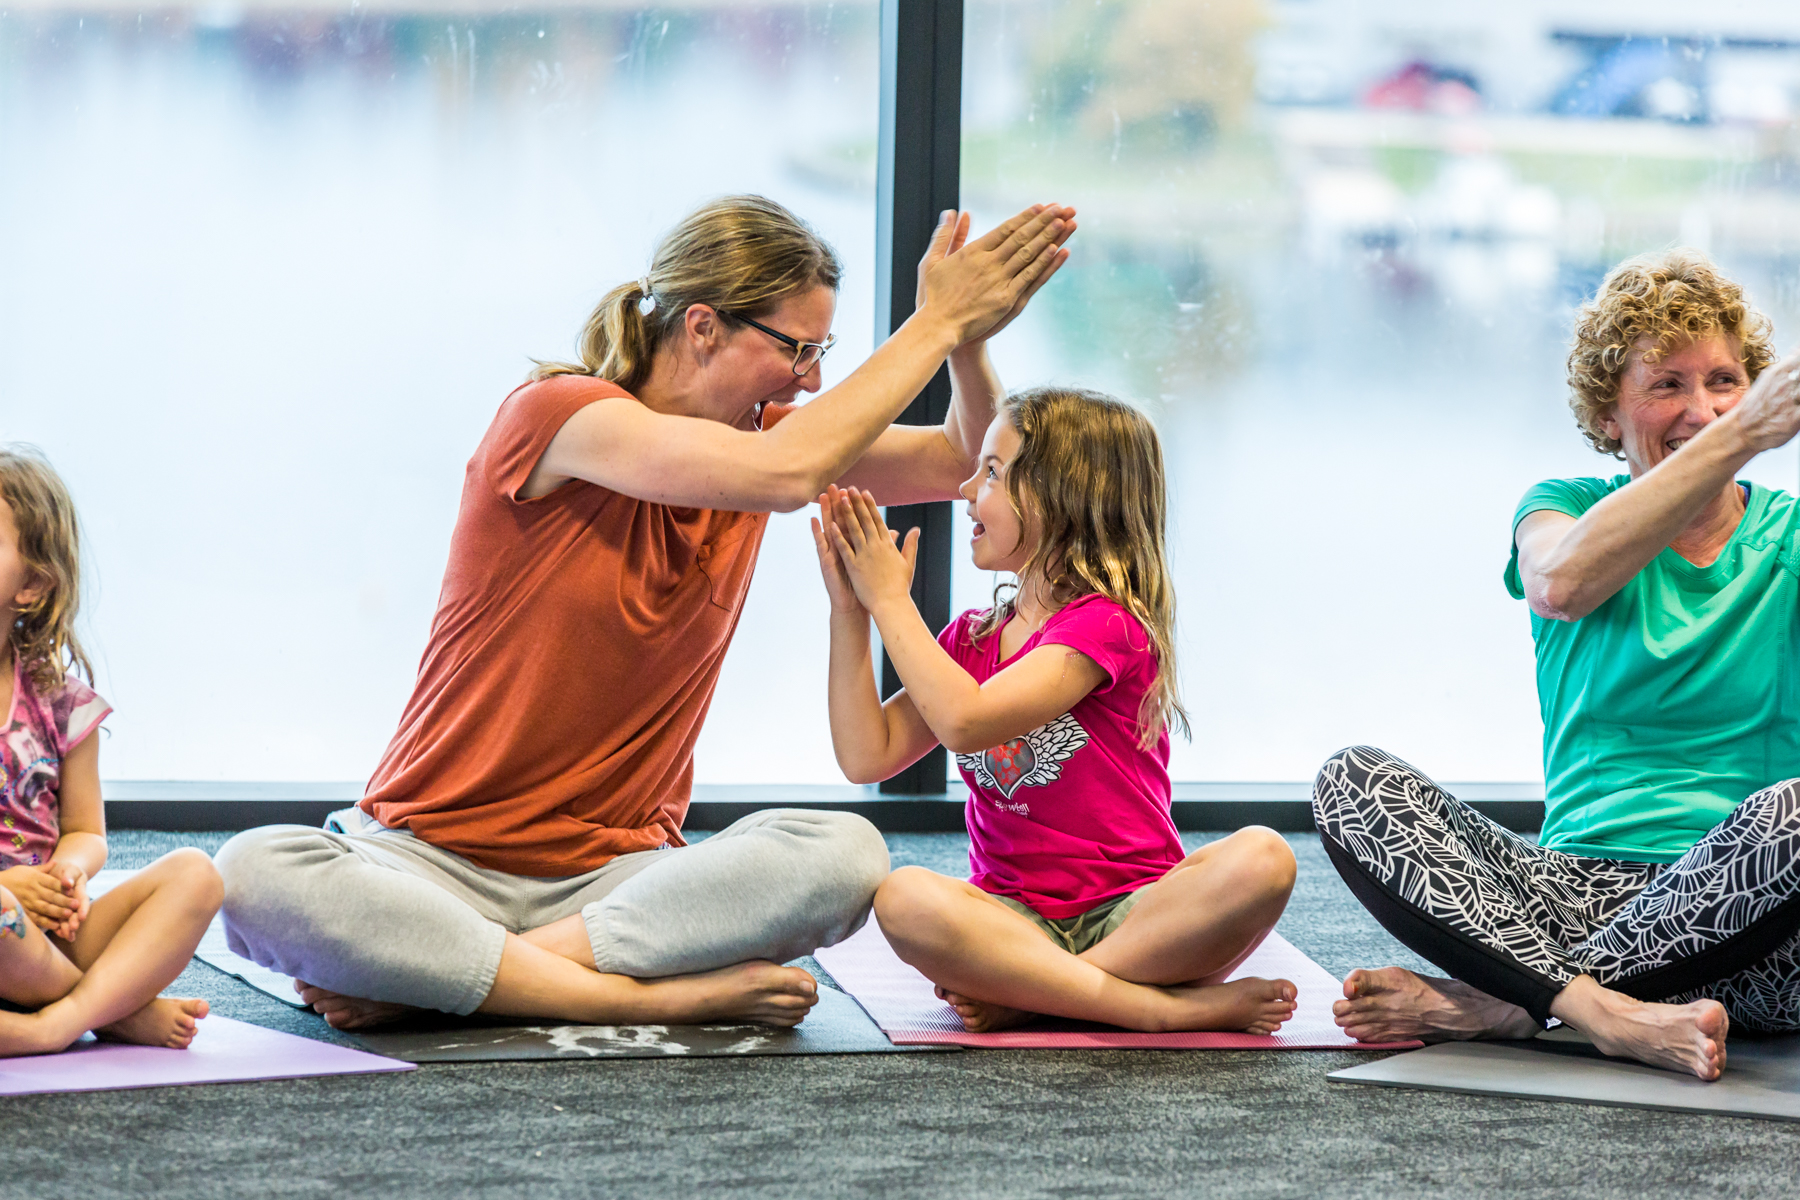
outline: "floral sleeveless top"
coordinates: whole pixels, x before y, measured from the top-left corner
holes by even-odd
[[[112,709],[88,686],[69,674],[61,685],[40,695],[15,653],[12,708],[0,733],[0,868],[47,863],[59,839],[59,803],[62,760],[70,750],[96,729]]]

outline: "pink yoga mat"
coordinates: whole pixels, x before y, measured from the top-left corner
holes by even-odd
[[[415,1070],[412,1064],[211,1015],[201,1021],[198,1035],[187,1050],[124,1045],[87,1039],[59,1054],[19,1058],[0,1058],[0,1095],[58,1093]]]
[[[1346,1036],[1333,1022],[1330,1005],[1342,995],[1342,984],[1278,934],[1272,933],[1232,977],[1288,978],[1298,989],[1296,1015],[1274,1036],[1219,1032],[1142,1033],[1074,1022],[1045,1021],[1026,1028],[993,1033],[969,1033],[953,1009],[935,996],[931,982],[896,956],[872,915],[864,928],[841,944],[816,951],[815,957],[858,1002],[895,1045],[946,1043],[975,1048],[1307,1049],[1409,1049],[1423,1044],[1415,1041],[1379,1044],[1358,1042]]]

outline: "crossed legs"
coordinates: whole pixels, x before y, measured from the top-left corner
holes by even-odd
[[[72,943],[53,939],[27,921],[24,938],[0,931],[0,997],[34,1012],[20,1014],[0,1012],[0,1056],[49,1053],[64,1049],[90,1029],[105,1037],[147,1045],[183,1048],[190,1043],[209,1008],[205,1000],[158,997],[190,961],[223,895],[218,874],[202,851],[187,849],[172,852],[94,902]],[[12,911],[18,902],[8,893],[0,901]]]
[[[1253,827],[1199,849],[1150,886],[1113,933],[1079,955],[1066,952],[1025,917],[970,884],[911,866],[895,871],[876,893],[875,912],[896,954],[930,978],[972,1031],[985,1031],[1015,1025],[1039,1015],[1089,1020],[1145,1031],[1214,1029],[1272,1033],[1293,1013],[1295,989],[1291,981],[1252,979],[1221,983],[1272,930],[1285,906],[1295,878],[1294,856],[1277,834]]]
[[[1800,1014],[1800,963],[1792,952],[1800,917],[1800,787],[1792,780],[1751,796],[1677,862],[1665,866],[1578,857],[1535,846],[1463,806],[1411,766],[1369,747],[1356,747],[1331,758],[1315,786],[1315,811],[1325,848],[1352,891],[1393,935],[1457,978],[1431,980],[1397,968],[1352,972],[1336,1010],[1339,1025],[1363,1039],[1530,1037],[1552,1016],[1588,1035],[1603,1052],[1713,1079],[1723,1070],[1732,1011],[1759,1029],[1792,1028]]]

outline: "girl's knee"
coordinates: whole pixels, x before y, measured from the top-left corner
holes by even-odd
[[[187,847],[171,852],[158,862],[157,867],[163,868],[169,880],[191,899],[216,911],[224,900],[224,883],[220,872],[210,857],[197,848]]]
[[[1291,892],[1297,877],[1297,861],[1291,848],[1279,833],[1267,827],[1250,826],[1237,831],[1228,838],[1230,868],[1241,878],[1241,886],[1267,897],[1279,897],[1283,902]]]
[[[904,866],[891,872],[875,891],[874,910],[884,932],[892,938],[911,938],[924,935],[936,923],[943,906],[945,877],[918,866]]]

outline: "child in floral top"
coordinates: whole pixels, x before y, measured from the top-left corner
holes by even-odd
[[[222,886],[210,860],[198,850],[177,850],[91,903],[87,883],[107,859],[96,730],[111,708],[74,673],[93,675],[73,630],[79,597],[78,533],[74,509],[64,485],[42,456],[26,448],[0,446],[0,614],[7,634],[0,649],[0,878],[0,1008],[0,1056],[60,1051],[87,1032],[140,1044],[184,1048],[192,1041],[207,1002],[158,996],[186,965],[222,899]]]

